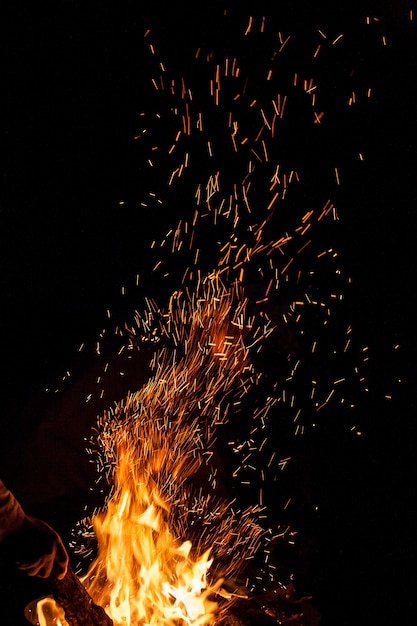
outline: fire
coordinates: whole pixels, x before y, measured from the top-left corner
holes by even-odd
[[[198,545],[194,547],[190,538],[193,532],[190,516],[192,497],[191,479],[204,463],[204,455],[210,452],[217,423],[221,422],[219,412],[235,381],[247,365],[243,341],[239,333],[231,331],[233,294],[215,281],[208,281],[200,298],[189,300],[180,292],[171,299],[169,313],[164,319],[165,328],[179,339],[180,348],[158,350],[154,362],[154,375],[143,389],[129,395],[111,412],[105,415],[99,427],[98,441],[112,477],[112,493],[104,512],[96,515],[93,524],[99,547],[98,556],[82,582],[95,602],[103,607],[116,624],[134,626],[141,624],[158,625],[185,624],[200,625],[214,622],[217,604],[212,598],[221,585],[221,577],[212,576],[208,583],[211,541],[195,537]]]
[[[117,626],[204,624],[215,622],[220,608],[213,599],[220,590],[222,578],[239,571],[257,550],[263,531],[253,522],[252,510],[233,510],[231,504],[216,503],[207,492],[194,494],[189,484],[200,469],[207,467],[207,485],[216,491],[216,466],[210,466],[217,429],[236,413],[251,387],[260,392],[252,402],[253,414],[245,431],[238,419],[227,443],[227,451],[236,458],[233,479],[258,490],[259,509],[264,506],[265,475],[274,483],[290,457],[280,459],[274,441],[278,428],[272,425],[273,441],[269,446],[268,418],[278,404],[291,413],[296,435],[304,433],[304,414],[315,414],[339,396],[334,391],[346,378],[339,373],[341,350],[331,347],[329,328],[341,332],[332,310],[343,297],[336,251],[326,245],[314,236],[326,219],[338,222],[337,211],[331,200],[310,209],[313,198],[320,198],[315,177],[305,176],[307,183],[302,194],[296,189],[306,167],[303,160],[296,169],[288,169],[294,157],[285,158],[285,131],[282,155],[279,140],[292,98],[301,87],[300,73],[284,72],[275,85],[269,59],[277,63],[288,36],[271,58],[268,46],[253,47],[249,34],[253,28],[252,17],[243,38],[254,56],[255,74],[244,77],[235,57],[227,57],[219,64],[217,54],[195,53],[193,71],[179,82],[175,73],[169,78],[161,59],[158,65],[166,77],[151,78],[154,88],[163,98],[161,115],[153,110],[141,113],[141,123],[150,125],[134,137],[144,145],[149,166],[154,167],[154,150],[163,153],[168,145],[160,180],[169,172],[167,189],[163,184],[148,196],[169,207],[170,193],[175,207],[181,197],[197,208],[165,234],[158,247],[172,250],[166,259],[158,259],[153,269],[155,280],[182,276],[164,312],[148,300],[123,348],[132,349],[146,340],[156,346],[151,380],[142,389],[130,394],[102,417],[97,429],[98,472],[101,483],[107,482],[111,493],[104,509],[92,519],[99,554],[82,582],[95,602],[104,608]],[[247,357],[270,333],[286,359],[288,370],[274,363],[265,382]],[[316,109],[316,86],[313,80],[304,80],[303,126],[312,149],[322,149],[315,127],[325,113]],[[304,335],[305,353],[297,361],[289,321]],[[206,262],[200,263],[200,244],[208,248],[216,269],[206,275]],[[45,617],[41,625],[65,626],[65,620],[57,608],[52,618]],[[351,343],[349,324],[340,342],[344,355]],[[160,147],[146,141],[148,136],[165,137]],[[335,183],[340,186],[339,167],[332,167]],[[254,311],[255,323],[248,322],[246,306]],[[215,110],[205,102],[208,93],[215,98]],[[198,89],[192,89],[192,74],[199,76]],[[210,89],[202,89],[204,77],[210,76]],[[260,81],[262,67],[268,70],[266,82]],[[339,404],[354,406],[343,395]],[[300,381],[300,401],[293,391]],[[42,611],[46,614],[52,610],[47,600]],[[282,299],[269,298],[282,289]],[[266,50],[268,68],[255,62],[263,62]],[[308,343],[314,358],[308,361]],[[318,340],[324,345],[316,356]],[[335,365],[335,377],[327,377]],[[189,155],[191,133],[194,147]]]
[[[50,597],[45,597],[37,602],[36,613],[39,626],[68,626],[68,622],[66,621],[63,609]]]
[[[208,278],[202,290],[190,299],[180,292],[174,295],[160,325],[160,333],[176,339],[176,345],[158,349],[153,360],[154,374],[143,388],[130,395],[99,419],[96,440],[99,450],[99,480],[106,476],[111,490],[104,510],[94,515],[92,522],[99,553],[81,581],[94,602],[104,608],[116,626],[200,626],[215,622],[217,615],[223,577],[237,571],[257,548],[262,529],[254,522],[252,509],[233,511],[231,505],[197,489],[193,481],[201,469],[209,489],[214,490],[216,472],[209,466],[218,427],[227,419],[230,408],[246,391],[245,381],[251,373],[242,334],[246,329],[244,306],[238,302],[235,290],[225,288],[216,277]],[[140,333],[143,320],[137,319],[136,333]],[[57,615],[53,625],[66,626]],[[219,566],[224,559],[228,566]]]
[[[129,452],[120,453],[116,490],[108,504],[106,512],[95,517],[94,526],[99,545],[99,552],[96,560],[89,572],[83,579],[83,583],[96,603],[103,606],[115,624],[134,626],[139,624],[160,625],[179,624],[200,625],[212,622],[218,604],[208,598],[218,588],[220,581],[214,585],[207,585],[207,572],[212,562],[208,550],[198,558],[191,558],[192,544],[188,541],[182,543],[173,535],[168,521],[169,505],[158,491],[149,475],[143,475]],[[163,454],[159,454],[155,464],[163,463]]]

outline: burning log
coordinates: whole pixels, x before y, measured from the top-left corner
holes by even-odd
[[[49,582],[52,594],[55,600],[63,609],[65,613],[65,618],[70,626],[113,626],[113,622],[102,607],[95,604],[83,585],[69,566],[66,576],[61,580],[53,576],[50,577]]]

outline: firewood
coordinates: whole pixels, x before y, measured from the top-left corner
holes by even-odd
[[[113,621],[106,613],[103,608],[95,604],[85,588],[69,566],[66,576],[61,580],[52,575],[49,580],[51,592],[55,600],[63,609],[65,613],[65,618],[70,626],[113,626]]]

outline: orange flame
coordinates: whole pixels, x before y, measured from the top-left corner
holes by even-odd
[[[218,411],[248,364],[242,336],[243,308],[233,306],[236,301],[233,293],[222,286],[216,276],[205,284],[203,292],[188,300],[179,292],[171,298],[167,326],[183,347],[179,353],[163,349],[158,351],[154,363],[155,374],[144,388],[128,396],[111,412],[105,415],[99,429],[99,443],[104,452],[107,464],[114,468],[113,485],[114,490],[105,511],[94,517],[94,528],[99,546],[98,556],[82,582],[95,602],[105,609],[116,625],[171,625],[181,623],[198,626],[214,622],[218,606],[211,598],[221,585],[222,578],[209,583],[207,574],[212,562],[207,547],[213,544],[192,533],[188,523],[187,492],[186,483],[202,465],[204,456],[212,445],[217,426],[222,421]],[[232,529],[234,523],[232,513],[226,521],[222,520],[225,536],[216,538],[227,541],[232,534],[239,537]],[[248,530],[244,519],[246,535],[256,537],[259,530]],[[190,537],[197,540],[197,547],[191,545]]]
[[[37,623],[41,626],[69,626],[65,618],[64,611],[55,601],[52,597],[46,597],[41,599],[37,602],[36,611]]]
[[[206,574],[211,564],[208,551],[195,560],[191,558],[191,541],[181,543],[172,533],[166,518],[169,508],[155,485],[149,488],[149,476],[137,475],[138,467],[128,450],[122,452],[119,459],[116,490],[108,504],[106,512],[95,517],[94,526],[99,545],[99,554],[87,575],[83,579],[83,583],[96,603],[103,606],[116,625],[168,625],[181,623],[200,625],[212,622],[217,605],[208,598],[220,585],[207,586]],[[156,462],[162,462],[163,456],[159,455]]]
[[[183,350],[160,349],[153,360],[154,375],[144,387],[128,396],[102,417],[98,424],[97,441],[101,450],[102,472],[106,473],[113,488],[105,510],[94,516],[93,523],[98,545],[98,555],[82,582],[95,603],[104,608],[116,626],[201,626],[215,622],[218,605],[211,597],[220,590],[223,574],[209,572],[212,561],[208,547],[216,544],[213,558],[226,557],[230,568],[237,572],[240,565],[256,547],[261,530],[251,520],[251,510],[241,511],[239,520],[229,505],[211,505],[200,534],[189,520],[191,500],[187,484],[210,455],[217,427],[227,416],[235,388],[245,394],[241,378],[250,375],[246,350],[243,339],[246,326],[243,304],[236,301],[235,292],[225,289],[215,275],[204,287],[204,292],[189,300],[180,293],[173,295],[162,332],[173,335]]]

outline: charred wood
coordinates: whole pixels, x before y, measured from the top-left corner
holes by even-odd
[[[65,618],[70,626],[113,626],[113,621],[106,613],[103,608],[95,604],[78,578],[69,567],[67,573],[61,581],[52,575],[49,580],[51,591],[55,600],[63,609],[65,613]]]

